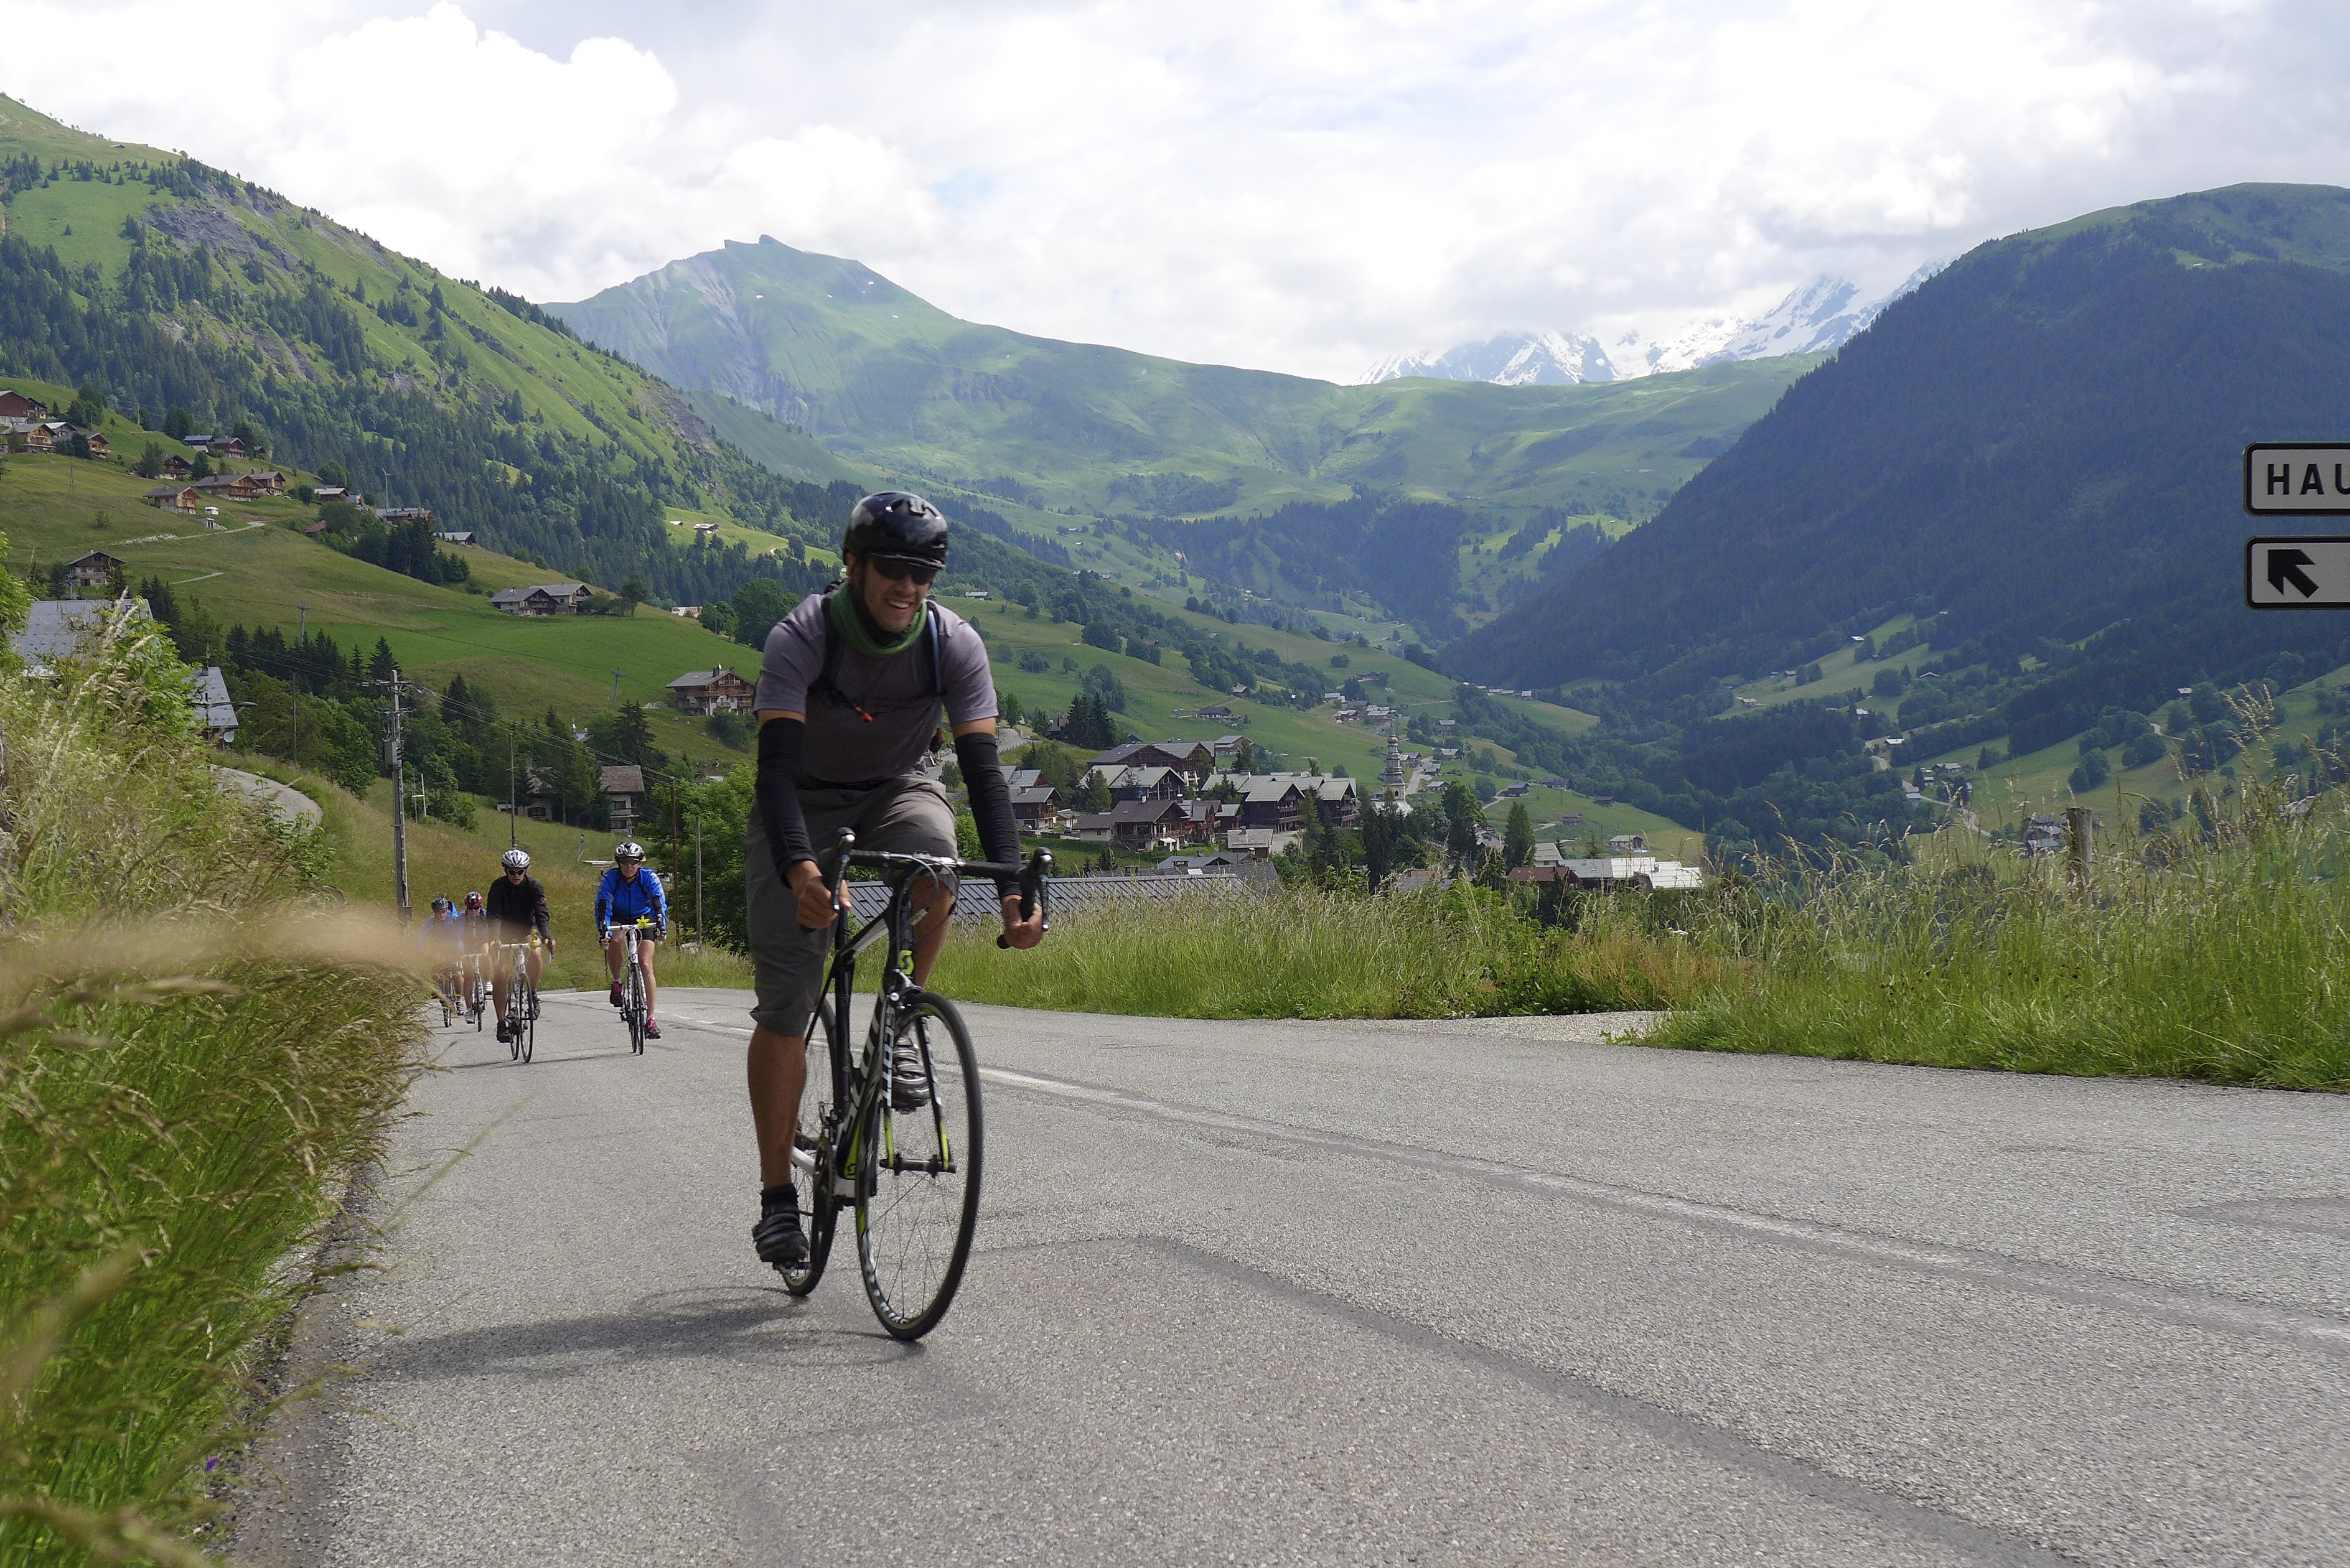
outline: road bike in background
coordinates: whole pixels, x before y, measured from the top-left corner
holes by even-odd
[[[484,970],[484,957],[479,950],[466,953],[463,962],[462,1001],[465,1018],[473,1023],[478,1033],[482,1030],[484,1014],[490,1011],[488,983]]]
[[[823,1275],[841,1207],[855,1209],[860,1271],[869,1302],[884,1329],[898,1339],[917,1340],[940,1322],[959,1286],[973,1237],[983,1166],[983,1137],[976,1061],[967,1028],[949,999],[913,984],[910,971],[916,916],[908,891],[920,883],[949,885],[960,877],[1019,879],[1024,918],[1048,897],[1051,855],[1038,850],[1024,867],[854,849],[855,834],[844,829],[818,864],[830,861],[826,884],[836,891],[847,866],[875,869],[890,888],[884,912],[852,934],[847,912],[837,917],[824,995],[806,1038],[807,1075],[792,1157],[808,1251],[804,1263],[777,1267],[790,1293],[806,1295]],[[884,968],[861,1049],[853,1061],[847,1041],[857,954],[886,938]]]
[[[639,943],[641,933],[650,932],[655,924],[650,917],[641,917],[632,924],[614,927],[625,936],[623,975],[625,986],[622,1016],[629,1030],[633,1053],[643,1054],[650,1015],[639,956]]]
[[[535,1029],[539,1011],[537,992],[529,976],[528,956],[539,944],[535,937],[527,942],[498,944],[504,956],[507,971],[502,984],[505,1005],[504,1015],[510,1024],[510,1059],[527,1064],[532,1061],[535,1045]]]

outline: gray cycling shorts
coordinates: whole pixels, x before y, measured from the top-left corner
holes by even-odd
[[[755,804],[749,815],[745,850],[746,915],[756,1000],[751,1014],[755,1024],[786,1036],[804,1036],[815,1012],[834,934],[831,927],[805,931],[798,923],[796,897],[777,874]],[[856,832],[858,849],[949,856],[957,853],[954,813],[942,786],[933,779],[910,775],[866,791],[804,789],[798,794],[812,845],[823,851],[842,826]]]

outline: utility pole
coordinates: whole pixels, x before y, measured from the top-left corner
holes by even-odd
[[[697,948],[704,943],[702,894],[702,813],[697,809],[695,823],[696,860],[695,865],[695,913],[694,932]]]
[[[619,705],[621,694],[621,684],[624,672],[616,669],[613,672],[615,682],[613,703],[616,708]]]
[[[677,875],[681,864],[679,852],[679,829],[677,784],[672,779],[671,790],[671,874],[673,879]]]
[[[2094,812],[2088,807],[2074,806],[2066,808],[2067,847],[2070,878],[2075,888],[2087,888],[2092,877],[2093,848],[2095,823]]]
[[[301,675],[307,663],[307,604],[300,604],[298,607],[297,653],[303,662],[296,664],[292,693],[292,748],[289,763],[299,766],[298,730],[299,701],[302,691]]]
[[[396,667],[390,680],[390,738],[387,753],[391,770],[395,808],[393,829],[396,899],[403,923],[411,918],[406,846],[404,770],[401,742],[400,676]]]
[[[509,795],[508,809],[510,834],[510,848],[518,847],[516,819],[518,809],[516,794],[515,749],[515,726],[509,722]]]

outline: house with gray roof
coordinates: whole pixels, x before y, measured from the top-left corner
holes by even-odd
[[[585,583],[556,583],[500,590],[489,596],[492,606],[503,612],[523,616],[540,617],[564,613],[577,613],[585,608],[593,593]]]
[[[222,670],[216,666],[206,666],[191,678],[191,700],[205,742],[224,747],[234,743],[239,726],[236,708],[230,697]]]
[[[41,600],[33,602],[26,628],[10,635],[10,649],[26,662],[28,675],[47,676],[46,661],[75,655],[102,635],[110,618],[119,611],[141,619],[150,616],[144,602],[134,598],[126,601],[95,599],[88,600]]]

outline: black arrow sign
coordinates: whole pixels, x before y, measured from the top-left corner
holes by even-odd
[[[2320,585],[2303,569],[2314,564],[2312,557],[2300,549],[2271,547],[2266,554],[2266,576],[2272,589],[2282,592],[2288,583],[2306,598],[2315,597]]]

